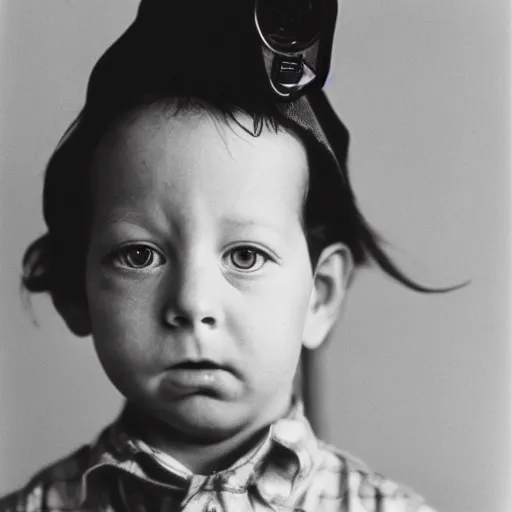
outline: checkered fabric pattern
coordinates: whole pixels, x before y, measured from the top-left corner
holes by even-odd
[[[175,459],[150,447],[126,430],[126,409],[112,425],[104,430],[95,443],[83,447],[70,456],[47,468],[34,477],[26,487],[0,500],[0,512],[128,511],[139,512],[173,511],[194,512],[392,512],[433,512],[418,495],[383,477],[368,470],[361,461],[318,440],[305,417],[301,403],[296,403],[286,417],[273,424],[263,442],[228,469],[207,476],[194,474]]]

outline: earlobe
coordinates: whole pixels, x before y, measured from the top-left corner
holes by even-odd
[[[68,327],[76,336],[85,337],[91,334],[91,326],[87,308],[80,306],[69,301],[53,300],[56,308]]]
[[[337,243],[324,248],[318,260],[314,275],[314,287],[311,298],[303,336],[303,347],[313,350],[321,345],[333,327],[338,317],[353,270],[353,260],[350,250],[343,243]]]

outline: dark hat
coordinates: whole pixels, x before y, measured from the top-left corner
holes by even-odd
[[[348,131],[335,113],[320,86],[305,88],[304,93],[291,101],[284,101],[276,96],[270,85],[262,52],[262,41],[255,22],[255,6],[258,0],[142,0],[136,18],[126,31],[101,57],[92,71],[87,90],[88,107],[101,109],[111,107],[142,94],[196,96],[206,100],[210,98],[229,104],[248,104],[266,111],[270,104],[294,125],[310,133],[336,160],[341,171],[347,155],[349,136]],[[330,43],[327,54],[330,60]]]

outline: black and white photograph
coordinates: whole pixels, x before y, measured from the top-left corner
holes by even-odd
[[[504,0],[0,0],[0,512],[510,512],[512,508],[512,333],[511,60],[512,6]]]

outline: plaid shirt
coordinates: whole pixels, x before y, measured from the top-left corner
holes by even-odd
[[[128,432],[125,414],[103,432],[94,444],[83,447],[70,456],[43,470],[24,488],[0,500],[0,512],[128,511],[239,512],[433,512],[417,495],[375,473],[370,472],[360,461],[316,439],[299,403],[292,408],[288,415],[271,426],[265,440],[258,446],[228,469],[207,476],[194,474],[176,460],[163,452],[156,451]]]

